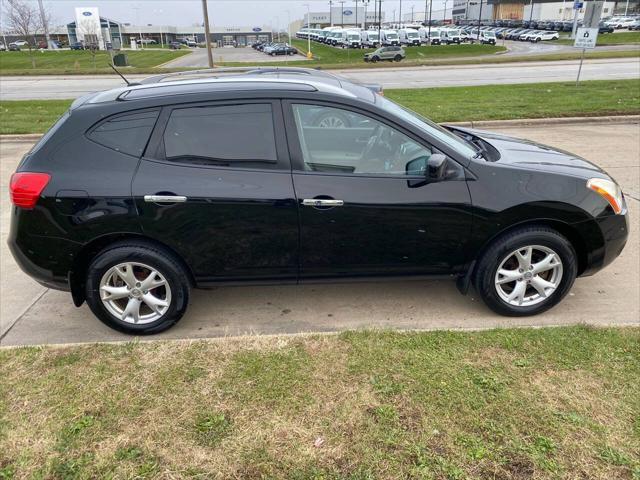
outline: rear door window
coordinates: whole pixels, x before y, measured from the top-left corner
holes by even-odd
[[[229,166],[264,167],[278,162],[272,105],[268,103],[206,106],[173,109],[169,118],[163,135],[164,155],[166,160],[177,162]]]
[[[140,157],[143,153],[152,131],[159,113],[159,109],[154,109],[117,115],[109,118],[101,123],[88,133],[88,137],[93,141],[111,149],[133,156]]]

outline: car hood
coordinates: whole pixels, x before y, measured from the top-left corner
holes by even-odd
[[[539,170],[587,178],[598,177],[611,178],[603,169],[579,156],[569,152],[532,141],[480,130],[453,127],[455,129],[476,136],[493,146],[499,153],[500,157],[495,164],[507,164],[522,168]]]

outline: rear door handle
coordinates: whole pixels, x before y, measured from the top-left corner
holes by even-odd
[[[301,204],[305,206],[318,207],[333,207],[344,206],[344,200],[329,199],[303,199]]]
[[[144,198],[145,202],[152,203],[183,203],[187,201],[187,196],[169,195],[145,195]]]

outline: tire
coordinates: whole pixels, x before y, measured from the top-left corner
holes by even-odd
[[[178,322],[184,314],[188,305],[190,290],[189,277],[180,262],[168,252],[155,246],[140,242],[131,241],[118,243],[106,248],[93,259],[88,268],[86,280],[86,301],[93,313],[106,325],[121,332],[139,335],[155,334],[168,329]],[[149,280],[151,269],[159,275],[154,275],[155,281],[164,281],[166,286],[152,287],[145,291],[136,287],[144,287],[145,272]],[[106,288],[121,289],[118,294],[128,291],[129,295],[114,300],[102,299]],[[160,310],[154,312],[145,299],[149,293],[157,301],[169,304],[156,307]],[[125,313],[132,301],[137,306],[138,322]],[[129,273],[130,269],[136,279],[130,277],[127,282],[114,270],[117,266],[121,272]],[[128,286],[133,280],[137,281],[133,290]],[[115,312],[120,310],[121,315],[117,317]]]
[[[478,260],[473,277],[474,287],[487,306],[498,314],[517,317],[535,315],[543,312],[558,304],[571,289],[577,274],[577,255],[571,243],[556,230],[541,226],[532,226],[518,229],[508,233],[493,241]],[[515,251],[526,252],[528,246],[533,246],[532,263],[539,264],[540,260],[551,253],[555,254],[553,266],[536,276],[535,270],[528,272],[517,268],[523,266],[516,260]],[[547,292],[543,286],[546,297],[542,296],[533,284],[539,285],[540,278],[549,284],[555,284],[555,290]],[[517,296],[512,301],[517,303],[520,297],[520,306],[507,301],[509,294],[515,293],[519,285],[522,290],[522,297]],[[513,272],[509,275],[498,275],[498,270],[501,266],[503,271]],[[519,276],[522,271],[522,276],[511,281],[507,279]],[[499,278],[503,285],[497,285]]]
[[[397,55],[394,57],[394,61],[399,62],[402,60],[402,56],[401,55]]]
[[[371,62],[374,63],[378,62],[379,58],[376,56],[375,56],[371,58]]]

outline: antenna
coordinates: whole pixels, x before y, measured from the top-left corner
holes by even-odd
[[[128,86],[135,86],[140,85],[140,83],[134,82],[130,82],[117,70],[113,64],[110,64],[110,66],[123,80],[127,85]]]

